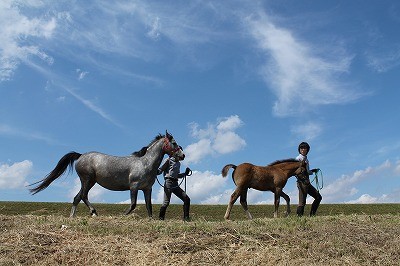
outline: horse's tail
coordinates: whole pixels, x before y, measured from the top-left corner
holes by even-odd
[[[70,172],[73,165],[74,161],[76,161],[82,154],[75,152],[70,152],[63,156],[58,163],[54,169],[43,179],[35,183],[34,183],[30,185],[34,185],[40,183],[39,185],[34,188],[30,189],[29,189],[32,194],[35,194],[43,190],[49,186],[52,182],[63,174],[66,170],[69,165],[70,169]]]

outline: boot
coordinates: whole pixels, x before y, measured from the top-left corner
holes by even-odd
[[[159,220],[163,220],[165,219],[165,215],[167,207],[163,206],[160,208],[159,216]]]
[[[322,198],[322,197],[315,199],[313,203],[312,204],[310,214],[310,216],[315,216],[316,214],[316,212],[319,206],[320,202]]]
[[[304,212],[304,206],[299,206],[298,205],[297,210],[296,212],[299,217],[303,216]]]
[[[188,221],[186,222],[190,221],[189,213],[190,207],[190,203],[185,203],[183,207],[184,211],[184,218],[183,216],[184,221]]]

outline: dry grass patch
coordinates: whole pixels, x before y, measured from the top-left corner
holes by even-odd
[[[171,219],[165,221],[151,220],[134,216],[106,216],[91,218],[80,217],[71,219],[60,216],[0,215],[0,265],[176,265],[259,265],[397,265],[400,260],[400,215],[345,215],[304,218],[291,217],[274,219],[270,218],[260,218],[249,221],[234,221],[228,222],[196,220],[189,223]]]

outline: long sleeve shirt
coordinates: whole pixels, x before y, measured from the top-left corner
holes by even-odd
[[[181,164],[179,160],[174,157],[169,157],[166,161],[159,169],[159,174],[163,173],[165,178],[169,178],[174,179],[182,178],[186,175],[184,173],[180,173],[180,168]]]
[[[311,175],[314,173],[310,170],[309,166],[309,162],[307,156],[305,156],[301,154],[299,154],[296,158],[296,160],[300,161],[304,161],[306,164],[306,169],[309,175]]]

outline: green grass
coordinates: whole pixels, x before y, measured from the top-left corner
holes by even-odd
[[[71,203],[39,202],[0,202],[0,214],[7,215],[58,215],[68,217],[70,213]],[[317,214],[319,216],[349,215],[356,214],[374,215],[379,214],[400,214],[400,204],[321,204]],[[192,205],[190,211],[192,219],[196,220],[213,221],[222,221],[226,210],[227,205]],[[124,216],[124,212],[129,206],[125,204],[114,204],[94,203],[98,213],[101,216]],[[249,209],[254,218],[273,218],[274,205],[250,205]],[[183,211],[181,205],[171,204],[167,210],[166,219],[181,219]],[[231,217],[232,220],[247,220],[241,205],[235,205],[232,210]],[[148,215],[144,204],[138,204],[132,215],[139,218],[146,218]],[[82,203],[78,204],[77,216],[84,217],[89,215],[87,207]],[[160,204],[153,204],[153,217],[158,217],[158,213],[160,208]],[[282,204],[279,209],[282,216],[286,207]],[[292,211],[291,216],[295,216],[296,206],[292,205]],[[309,206],[306,206],[305,214],[309,212]]]

